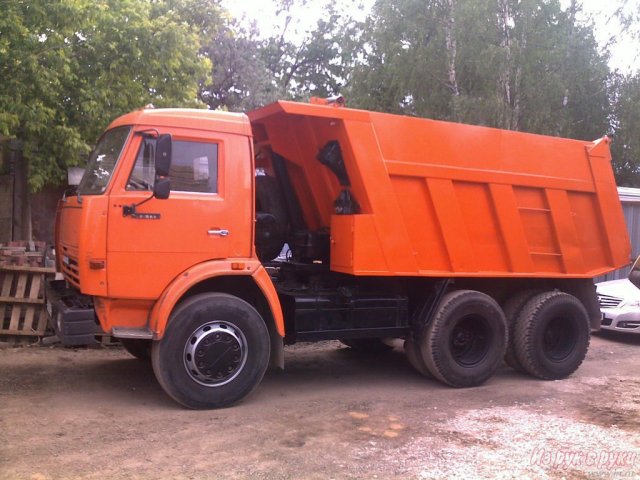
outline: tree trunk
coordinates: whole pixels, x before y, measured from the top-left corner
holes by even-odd
[[[455,34],[455,0],[444,0],[448,9],[445,27],[445,35],[448,69],[448,86],[452,94],[452,112],[453,120],[460,121],[459,102],[460,93],[457,81],[456,67],[457,51],[457,44]]]
[[[501,114],[499,121],[501,128],[512,129],[512,106],[511,78],[512,56],[512,48],[510,34],[510,25],[512,18],[509,2],[509,0],[499,0],[499,14],[501,35],[500,44],[504,52],[505,59],[503,68],[501,70],[499,78],[499,83],[503,96],[503,104],[500,109]]]
[[[21,145],[16,141],[10,142],[10,156],[13,166],[14,176],[13,174],[14,182],[13,190],[14,194],[13,207],[13,217],[12,240],[32,240],[31,212],[28,182],[28,164],[22,153]]]
[[[565,136],[569,133],[567,131],[569,124],[568,111],[567,107],[570,100],[570,94],[569,67],[572,63],[573,55],[575,48],[575,32],[576,16],[578,8],[577,0],[571,0],[569,8],[569,23],[567,32],[566,53],[565,60],[561,68],[563,81],[565,82],[565,90],[559,109],[564,113],[560,116],[560,120],[556,134],[559,136]]]
[[[527,38],[525,29],[523,29],[520,44],[520,58],[516,63],[516,67],[514,79],[514,85],[512,98],[513,98],[512,118],[511,123],[513,130],[520,130],[521,112],[521,106],[520,102],[521,98],[522,70],[522,58],[526,49]]]

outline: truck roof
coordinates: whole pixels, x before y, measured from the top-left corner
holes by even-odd
[[[147,125],[165,127],[186,128],[190,129],[214,131],[251,136],[251,127],[248,117],[244,114],[201,109],[190,109],[168,108],[157,109],[153,108],[143,108],[117,118],[110,124],[109,128],[126,125]]]

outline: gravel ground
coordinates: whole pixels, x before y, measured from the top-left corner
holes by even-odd
[[[486,385],[471,389],[455,390],[415,374],[404,358],[401,347],[379,356],[364,356],[333,342],[297,345],[286,349],[286,371],[269,373],[257,391],[237,407],[214,411],[188,411],[176,405],[158,387],[149,364],[133,359],[121,348],[77,349],[35,347],[0,349],[0,479],[233,479],[237,478],[278,479],[376,478],[381,479],[544,479],[640,478],[640,339],[611,336],[593,338],[588,358],[578,372],[564,381],[542,382],[503,367]]]

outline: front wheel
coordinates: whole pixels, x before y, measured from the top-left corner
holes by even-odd
[[[155,375],[166,393],[179,403],[189,408],[198,409],[220,408],[232,405],[249,395],[261,381],[268,365],[270,350],[269,334],[266,325],[258,312],[246,302],[231,295],[216,293],[206,293],[191,297],[178,306],[172,315],[162,340],[154,342],[152,349],[152,363]]]

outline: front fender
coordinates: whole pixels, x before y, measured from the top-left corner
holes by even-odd
[[[162,338],[171,313],[175,306],[188,290],[199,283],[210,278],[225,276],[250,276],[263,294],[270,308],[278,334],[283,338],[285,334],[283,312],[273,282],[260,262],[256,260],[231,261],[225,260],[223,261],[208,261],[194,266],[183,272],[167,286],[155,304],[150,313],[149,324],[156,340]]]

